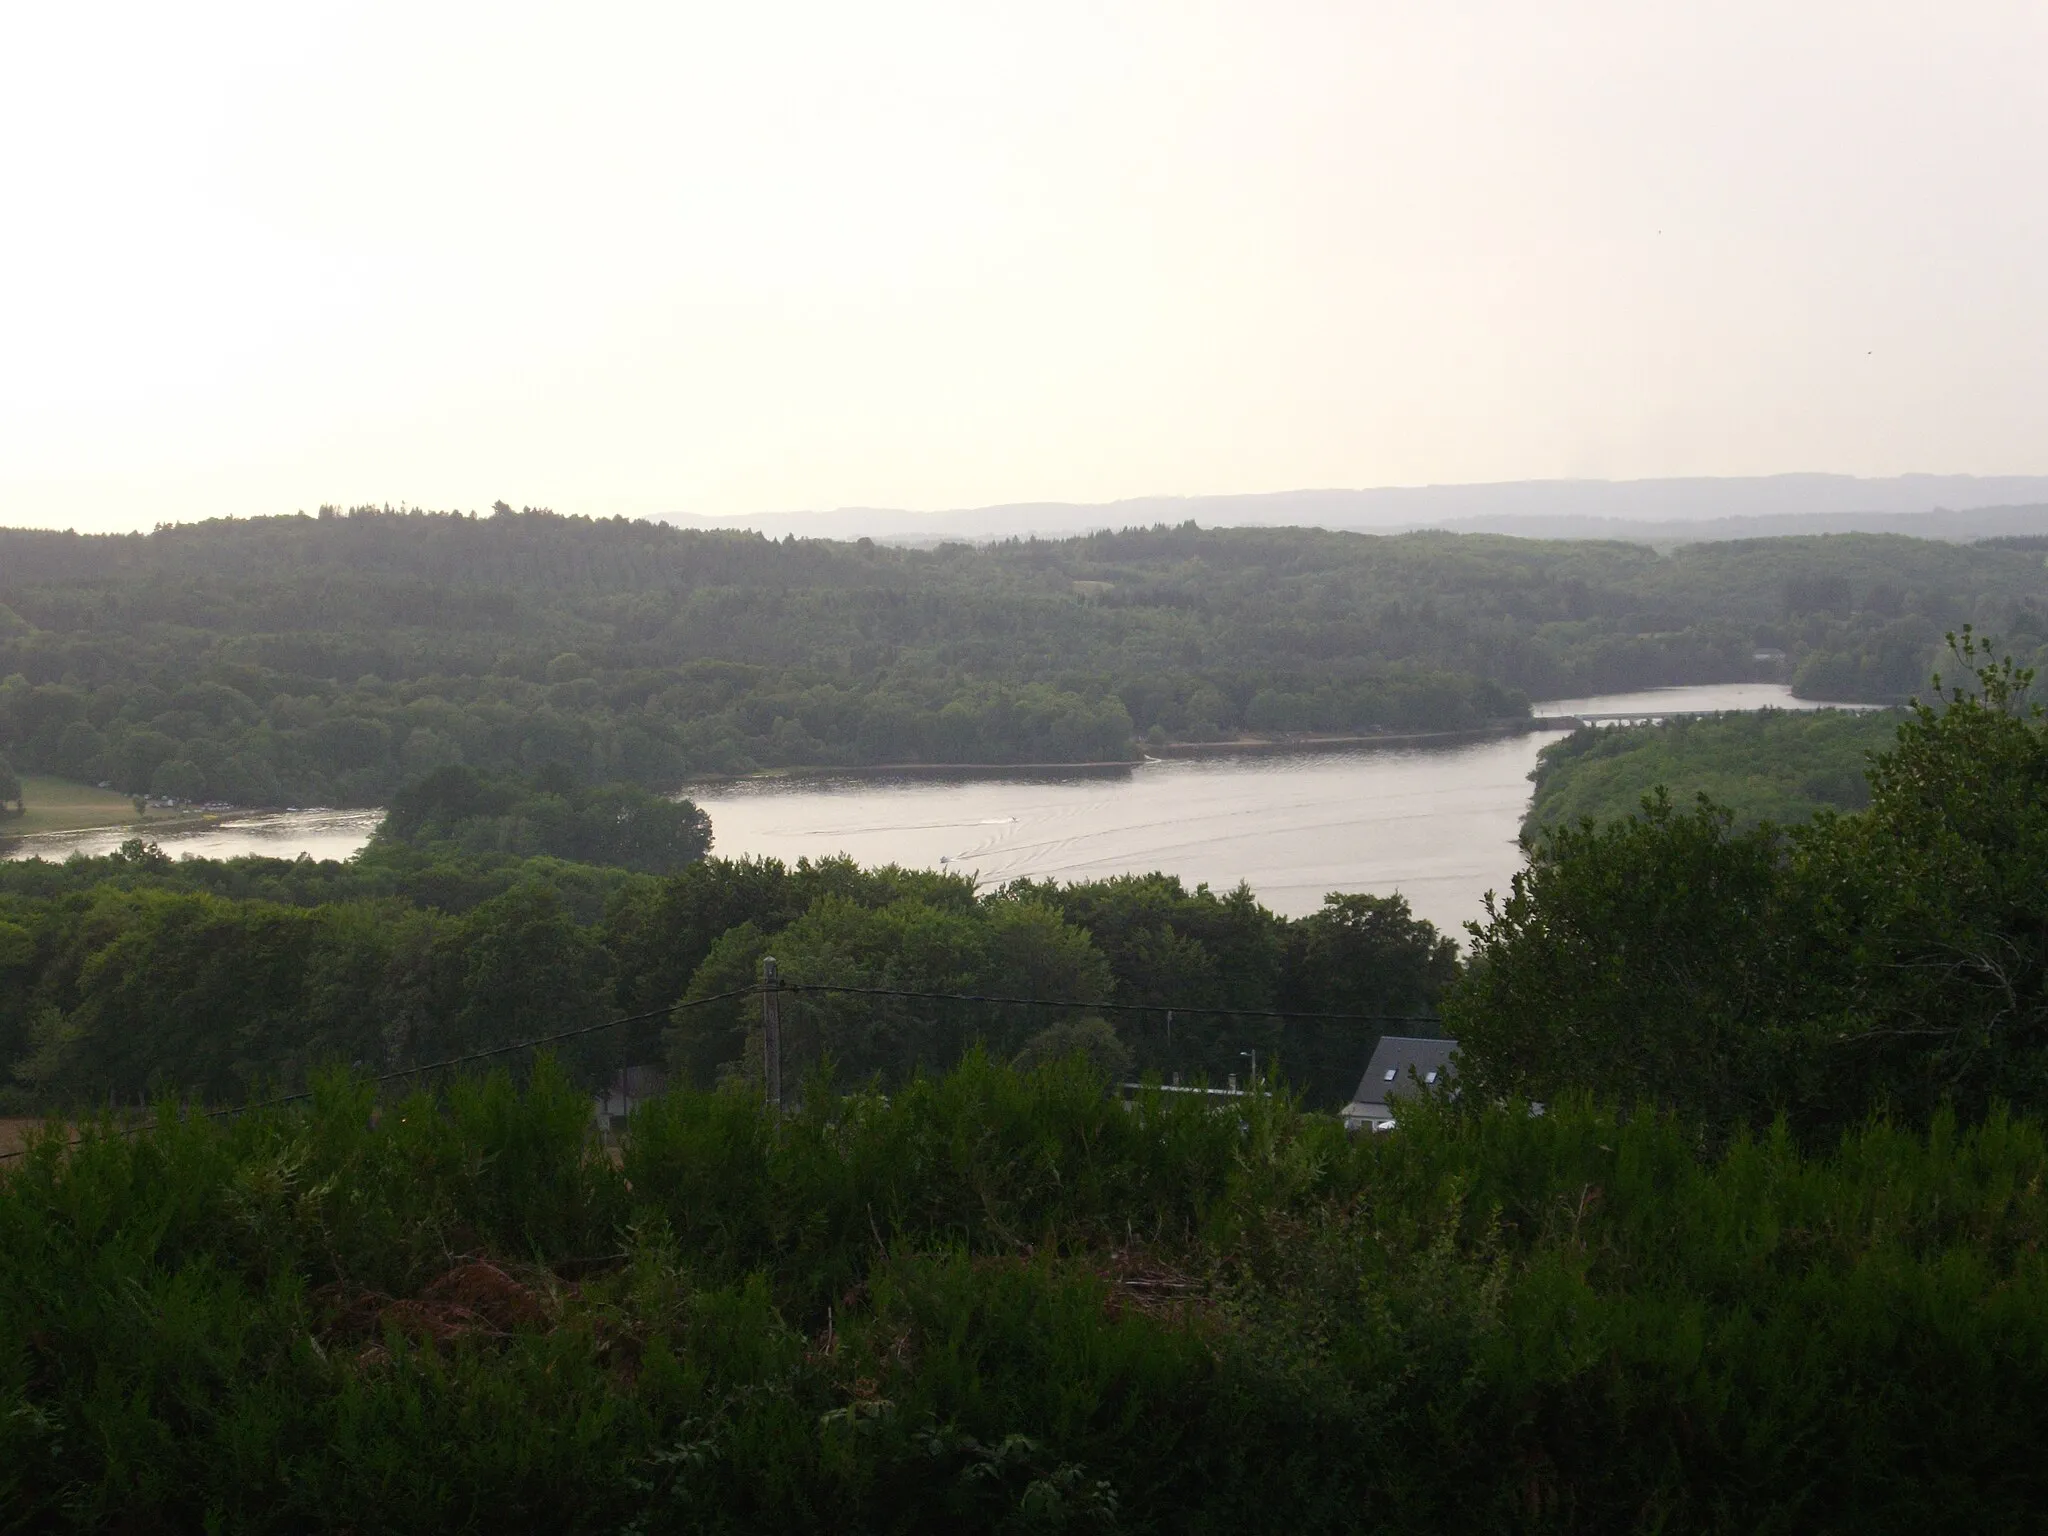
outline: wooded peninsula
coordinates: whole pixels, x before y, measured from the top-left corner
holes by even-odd
[[[1766,820],[1784,825],[1806,821],[1819,812],[1862,810],[1870,801],[1867,774],[1873,756],[1892,746],[1902,715],[1897,711],[1759,711],[1637,725],[1585,728],[1543,747],[1531,777],[1535,786],[1524,832],[1533,835],[1546,826],[1625,819],[1639,812],[1645,799],[1661,789],[1683,805],[1703,794],[1748,826]]]

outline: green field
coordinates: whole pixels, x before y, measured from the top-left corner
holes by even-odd
[[[25,815],[0,819],[0,836],[89,829],[138,822],[131,796],[48,776],[24,774],[22,780]]]

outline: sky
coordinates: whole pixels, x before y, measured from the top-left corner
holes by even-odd
[[[482,509],[496,499],[597,515],[903,507],[1565,477],[2048,470],[2048,6],[1955,0],[1708,4],[1332,0],[797,4],[8,6],[0,27],[0,523],[108,529],[365,502]]]

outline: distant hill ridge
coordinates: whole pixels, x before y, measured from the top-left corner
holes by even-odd
[[[681,526],[750,528],[770,535],[844,539],[870,537],[893,543],[981,542],[1016,536],[1067,536],[1106,529],[1197,521],[1201,526],[1303,526],[1382,533],[1426,526],[1550,538],[1616,538],[1662,546],[1727,539],[1839,532],[1887,532],[1962,542],[1985,537],[2048,533],[2048,476],[1909,475],[1880,479],[1828,474],[1788,474],[1745,478],[1679,478],[1624,481],[1558,480],[1346,490],[1329,489],[1234,495],[1144,497],[1106,503],[1033,502],[931,512],[863,507],[725,517],[674,514],[661,520]]]
[[[1453,531],[1502,533],[1516,536],[1566,540],[1615,539],[1667,548],[1688,544],[1752,539],[1856,533],[1885,534],[1963,543],[1986,539],[2048,535],[2048,503],[1906,513],[1863,512],[1732,516],[1702,520],[1634,521],[1616,517],[1502,517],[1462,519],[1448,525]]]

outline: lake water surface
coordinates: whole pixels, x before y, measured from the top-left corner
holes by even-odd
[[[294,858],[303,853],[317,860],[346,859],[366,844],[384,817],[382,809],[309,809],[235,815],[206,827],[183,832],[128,826],[77,832],[54,832],[24,836],[8,850],[7,857],[61,860],[76,852],[96,856],[111,852],[137,835],[156,842],[169,854],[209,858],[229,858],[246,855]]]
[[[716,852],[729,856],[821,857],[844,852],[862,863],[953,868],[992,885],[1023,877],[1071,880],[1158,869],[1224,889],[1246,880],[1264,903],[1291,916],[1311,911],[1332,891],[1406,894],[1417,913],[1453,933],[1480,914],[1485,892],[1505,889],[1521,860],[1515,838],[1530,798],[1529,772],[1552,731],[1471,742],[1257,756],[1153,760],[1110,774],[879,778],[814,776],[702,784],[689,791],[712,817]],[[344,858],[368,841],[381,812],[300,811],[239,818],[163,844],[167,852],[219,858],[244,853]],[[1778,685],[1740,683],[1540,703],[1537,715],[1813,707]],[[27,839],[15,856],[108,851],[133,832],[118,830]]]

